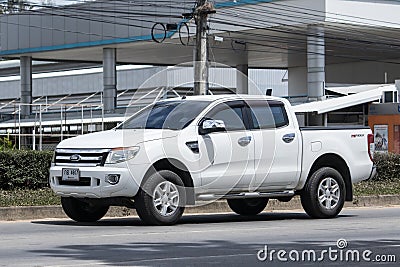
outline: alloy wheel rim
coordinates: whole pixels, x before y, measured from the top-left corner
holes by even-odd
[[[176,185],[168,181],[164,181],[156,186],[153,195],[153,204],[155,208],[160,215],[165,217],[170,216],[174,214],[178,208],[179,200],[179,193],[178,189]]]
[[[335,208],[339,204],[341,191],[338,182],[334,179],[330,177],[327,177],[322,180],[319,185],[318,190],[318,200],[321,206],[325,207],[326,209],[331,210]]]

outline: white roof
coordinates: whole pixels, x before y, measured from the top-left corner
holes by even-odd
[[[375,101],[380,99],[383,91],[396,91],[395,85],[381,85],[374,89],[365,91],[364,89],[362,92],[341,97],[327,99],[327,100],[312,102],[307,103],[293,106],[294,111],[297,113],[301,113],[316,112],[319,114],[321,114],[361,104]],[[370,87],[369,84],[365,86]]]
[[[38,73],[32,74],[32,78],[35,79],[43,78],[62,77],[70,76],[75,75],[96,74],[103,73],[103,68],[101,67],[97,67],[99,68],[94,68],[78,69],[74,70],[58,71],[50,72]],[[149,68],[153,68],[153,66],[147,65],[122,65],[116,67],[117,71],[124,70],[131,70]],[[0,77],[0,82],[11,81],[19,81],[20,79],[20,75],[14,75],[12,76]],[[0,70],[1,68],[1,63],[0,65]],[[4,66],[6,66],[5,63]]]
[[[367,91],[376,89],[383,86],[385,86],[388,84],[371,84],[369,85],[358,85],[350,86],[330,87],[326,87],[325,89],[330,91],[333,92],[344,95],[356,94]]]

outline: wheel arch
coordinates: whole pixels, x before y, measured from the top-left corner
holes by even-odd
[[[353,199],[353,186],[351,181],[351,177],[350,170],[345,160],[340,156],[336,154],[332,153],[328,153],[328,154],[321,155],[313,164],[308,174],[306,183],[308,182],[312,174],[317,170],[323,167],[330,167],[338,171],[342,176],[344,180],[346,188],[346,196],[345,200],[348,201],[352,201]]]
[[[157,161],[150,166],[145,175],[142,181],[141,186],[142,187],[144,183],[147,179],[149,177],[154,173],[161,170],[168,170],[173,172],[177,174],[182,180],[184,184],[186,192],[186,204],[190,205],[194,205],[195,203],[194,185],[193,180],[188,169],[185,164],[180,161],[176,159],[170,158],[164,158]]]

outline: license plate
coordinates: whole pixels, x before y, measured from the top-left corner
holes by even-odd
[[[79,169],[75,168],[66,168],[62,169],[62,181],[79,181],[80,176],[80,172]]]

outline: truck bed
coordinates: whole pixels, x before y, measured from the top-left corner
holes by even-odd
[[[358,130],[371,129],[367,126],[326,126],[328,127],[322,126],[308,126],[306,127],[300,127],[300,131],[312,131],[331,130]]]

